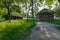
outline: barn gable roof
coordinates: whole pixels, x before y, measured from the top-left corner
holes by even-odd
[[[38,12],[38,14],[43,13],[54,13],[54,11],[47,9],[43,8],[45,9],[42,9],[42,10]]]

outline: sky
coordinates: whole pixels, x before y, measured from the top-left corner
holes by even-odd
[[[38,12],[43,9],[45,8],[49,9],[50,8],[46,5],[43,5],[47,2],[44,0],[42,4],[39,4],[42,6],[37,6],[39,10],[38,11]],[[52,1],[54,2],[50,5],[52,6],[51,10],[55,9],[56,7],[55,3],[56,4],[57,3],[59,5],[58,1]],[[38,0],[37,2],[39,2]],[[27,11],[28,13],[28,10]],[[30,10],[30,12],[31,12],[31,11]]]
[[[55,4],[58,4],[59,6],[59,2],[57,1],[52,1],[54,2],[50,5],[52,6],[51,10],[52,10],[57,7],[56,6]],[[44,8],[43,5],[41,8],[40,6],[40,10],[43,10],[41,9],[45,8],[49,9],[49,8],[46,4]],[[44,0],[43,4],[46,3],[45,0]]]
[[[59,2],[57,1],[52,1],[54,2],[50,5],[52,6],[51,10],[54,10],[57,6],[55,4],[59,5]],[[39,7],[39,11],[45,8],[49,9],[50,8],[46,5],[44,6]],[[44,0],[43,4],[47,2]]]

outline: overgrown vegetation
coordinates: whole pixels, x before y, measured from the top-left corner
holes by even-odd
[[[59,24],[60,26],[60,20],[42,20],[42,21],[51,23],[55,24]]]
[[[11,20],[11,23],[10,23],[7,21],[1,22],[0,25],[0,40],[24,40],[24,37],[30,32],[31,32],[32,27],[34,27],[35,23],[34,23],[31,21],[27,22],[26,20]]]
[[[60,26],[56,26],[57,29],[60,30]]]

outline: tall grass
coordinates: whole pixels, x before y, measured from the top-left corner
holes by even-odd
[[[60,26],[56,26],[57,29],[60,30]]]
[[[47,22],[51,23],[60,25],[60,20],[42,20],[43,22]]]
[[[29,21],[29,22],[22,20],[11,20],[11,23],[8,23],[8,21],[2,22],[0,24],[0,40],[21,40],[30,32],[31,32],[32,27],[36,24],[34,22],[34,25],[32,21]]]

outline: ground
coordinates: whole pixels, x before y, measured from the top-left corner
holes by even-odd
[[[32,30],[31,34],[27,36],[26,40],[60,40],[60,30],[56,29],[55,26],[60,26],[60,25],[53,24],[45,22],[36,22],[36,25]]]

